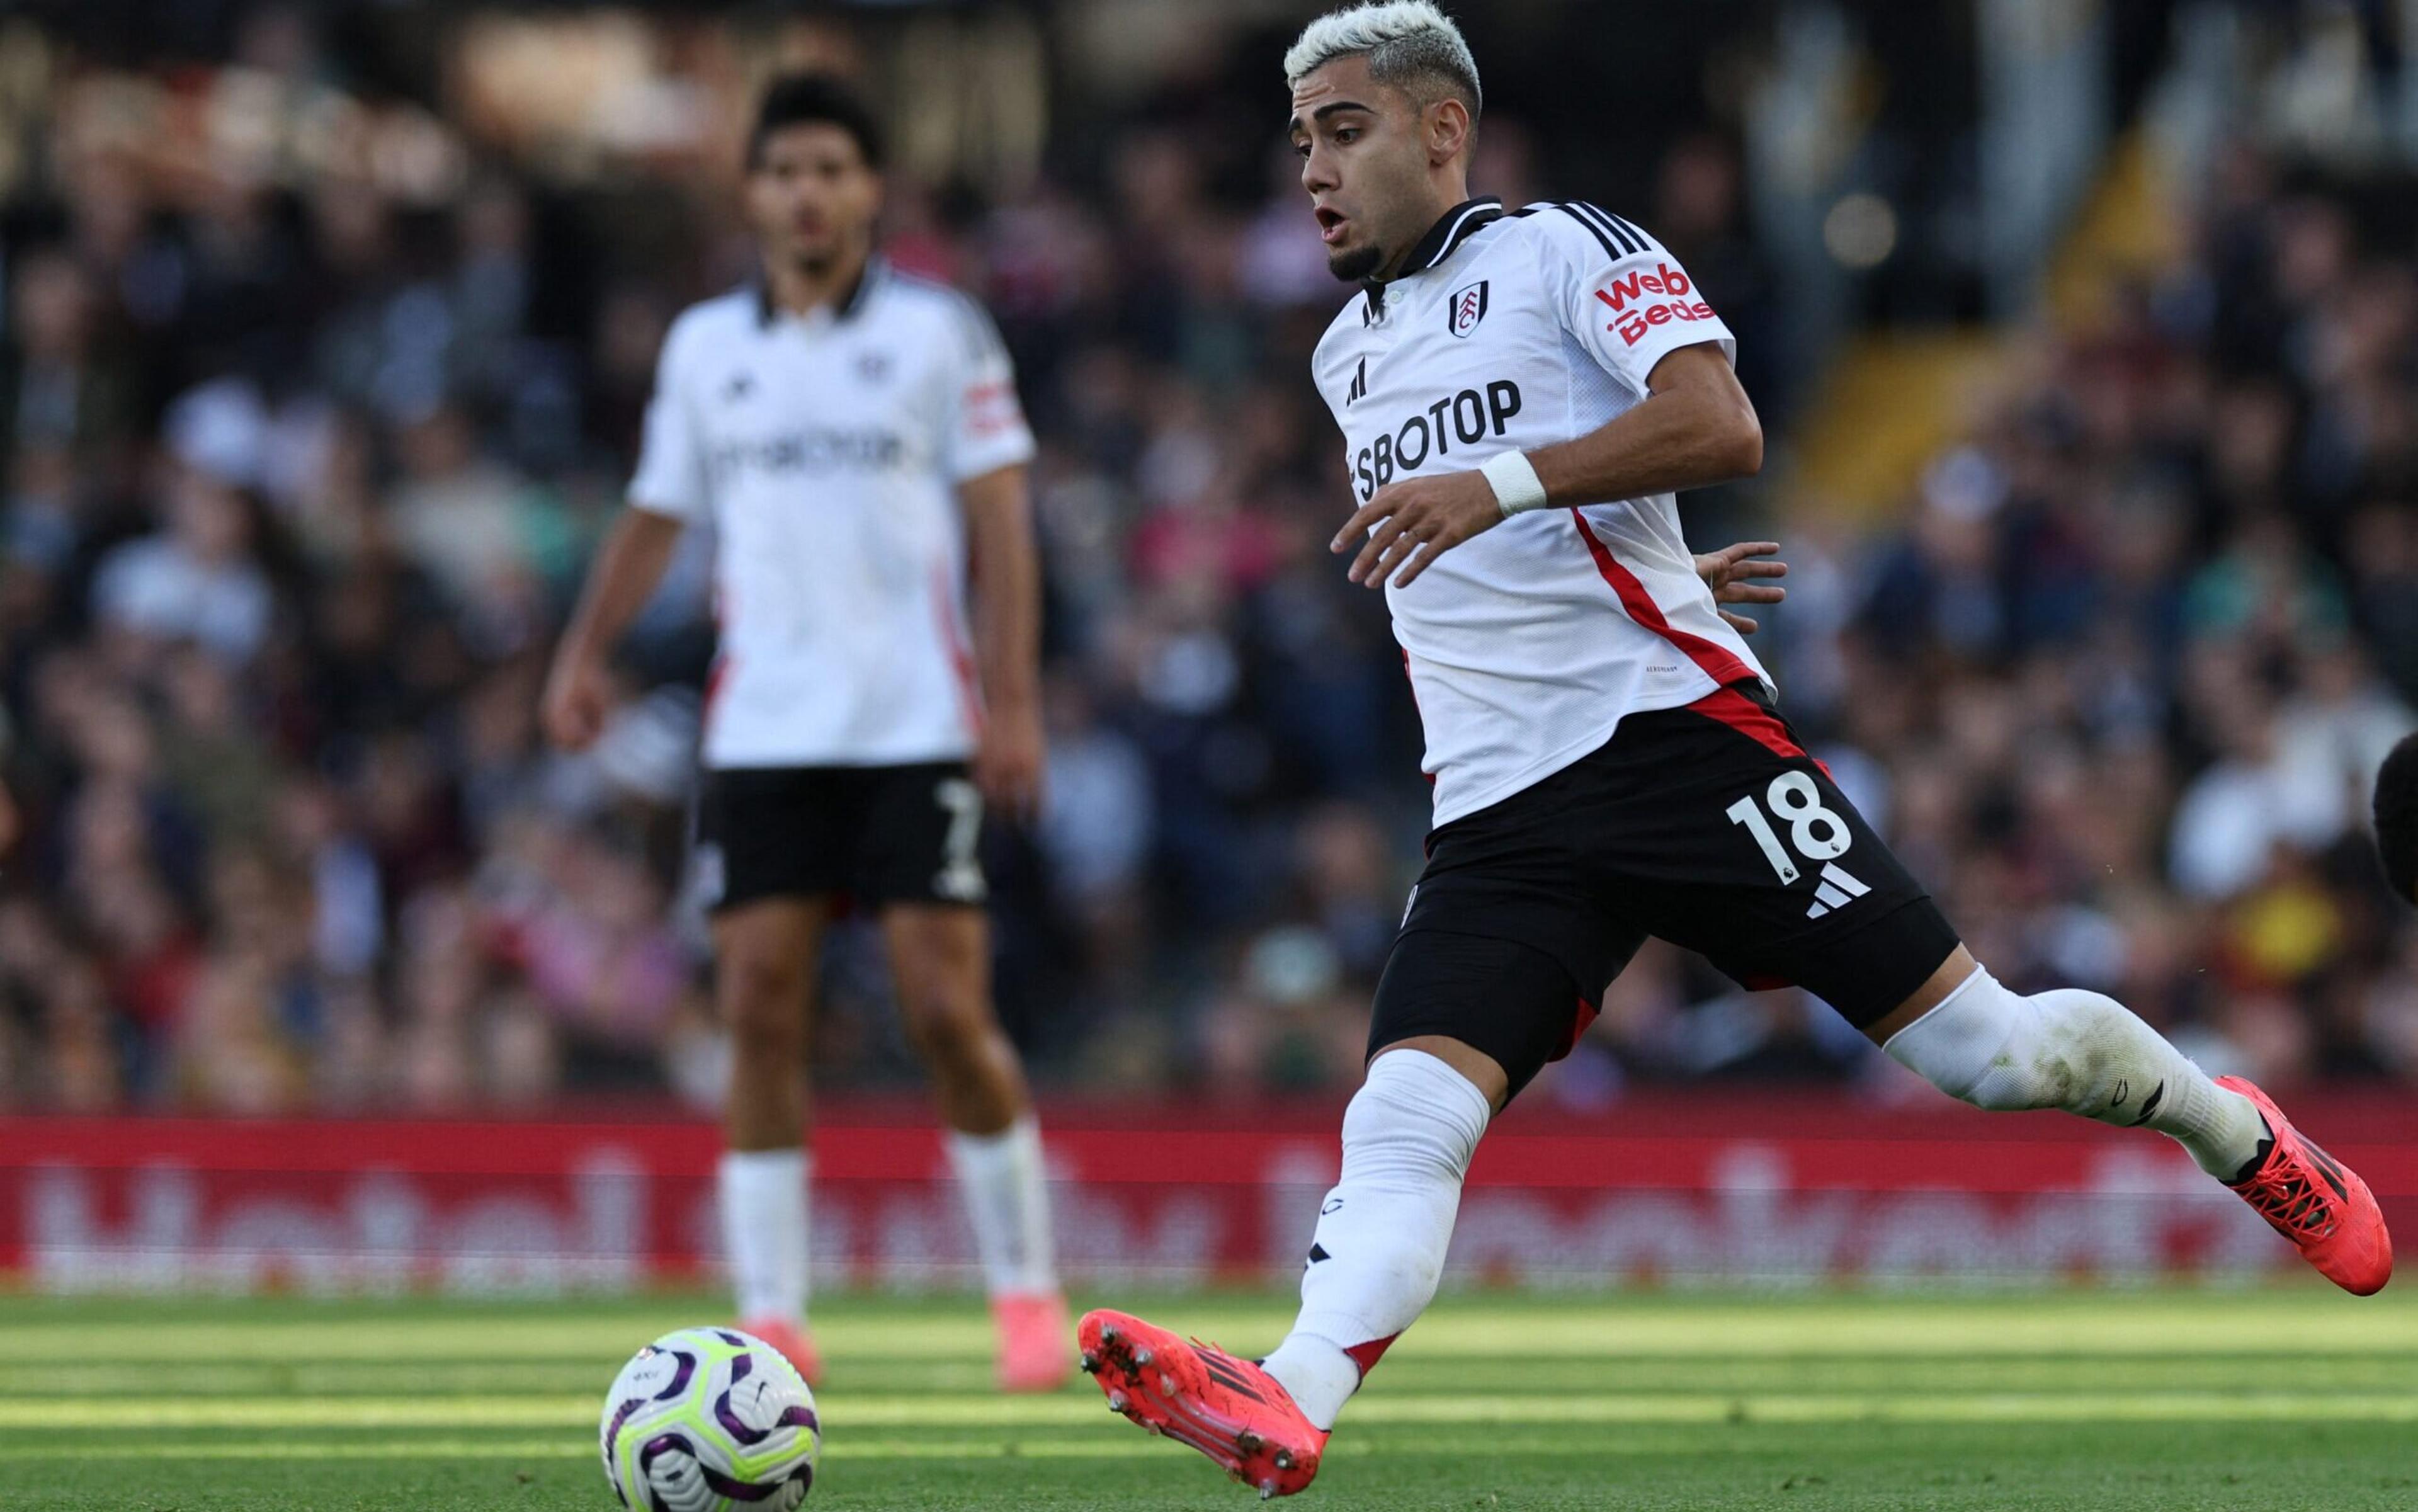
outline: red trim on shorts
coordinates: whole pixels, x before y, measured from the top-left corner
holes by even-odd
[[[1572,1018],[1565,1038],[1557,1050],[1548,1058],[1549,1061],[1562,1060],[1569,1054],[1599,1016],[1599,1010],[1598,1005],[1582,997],[1576,1000]]]
[[[1783,758],[1811,760],[1828,777],[1831,776],[1829,767],[1798,745],[1778,715],[1733,687],[1724,687],[1685,707],[1741,732]]]
[[[1616,559],[1607,545],[1592,530],[1581,510],[1573,506],[1569,512],[1580,535],[1593,557],[1599,573],[1614,589],[1630,619],[1669,641],[1718,683],[1726,684],[1754,677],[1754,673],[1731,651],[1703,637],[1672,627],[1640,580]]]

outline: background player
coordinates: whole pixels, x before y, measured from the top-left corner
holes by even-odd
[[[2376,835],[2384,870],[2395,893],[2405,903],[2418,904],[2418,734],[2402,739],[2380,767],[2372,798]]]
[[[689,309],[666,336],[630,502],[600,553],[548,681],[543,714],[553,738],[574,749],[594,741],[609,710],[606,654],[652,590],[683,527],[710,521],[717,530],[716,610],[722,636],[707,695],[697,864],[712,903],[717,1004],[735,1044],[719,1195],[743,1326],[784,1348],[811,1380],[819,1367],[803,1327],[808,1256],[803,1064],[819,943],[840,894],[876,911],[909,1038],[930,1069],[993,1302],[1003,1386],[1048,1390],[1069,1374],[1063,1306],[1053,1270],[1039,1138],[1020,1065],[990,1003],[985,879],[975,853],[985,801],[1027,811],[1036,799],[1043,755],[1037,702],[1037,584],[1024,468],[1033,452],[1006,355],[987,316],[962,295],[887,267],[873,249],[881,150],[869,112],[832,80],[793,75],[768,88],[747,147],[746,210],[762,256],[760,283]],[[978,622],[969,638],[962,588],[971,558]]]
[[[1367,1077],[1343,1119],[1341,1177],[1321,1206],[1295,1327],[1262,1367],[1116,1312],[1087,1315],[1079,1337],[1114,1408],[1203,1452],[1267,1495],[1308,1486],[1337,1413],[1386,1348],[1433,1298],[1469,1160],[1492,1114],[1584,1029],[1593,1000],[1648,934],[1700,952],[1748,986],[1804,985],[1945,1092],[1988,1109],[2054,1108],[2172,1136],[2346,1290],[2366,1294],[2389,1278],[2390,1246],[2375,1199],[2244,1080],[2211,1079],[2120,1003],[2082,989],[2017,996],[1990,976],[1771,707],[1769,681],[1691,568],[1672,492],[1751,474],[1761,466],[1761,428],[1731,369],[1731,335],[1671,255],[1630,222],[1583,204],[1538,205],[1514,213],[1468,194],[1465,170],[1481,101],[1476,63],[1452,23],[1419,0],[1338,11],[1313,22],[1286,57],[1294,141],[1333,271],[1369,283],[1321,341],[1315,375],[1343,431],[1359,508],[1336,539],[1354,581],[1385,587],[1419,702],[1436,802],[1428,862],[1375,995]]]

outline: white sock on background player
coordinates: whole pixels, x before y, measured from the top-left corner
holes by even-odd
[[[807,1297],[808,1199],[809,1158],[803,1150],[730,1151],[723,1154],[718,1172],[718,1194],[727,1260],[731,1270],[741,1321],[774,1319],[794,1322],[803,1319]]]
[[[1029,1112],[997,1134],[983,1136],[950,1130],[946,1137],[947,1152],[964,1196],[989,1295],[1047,1294],[1058,1291],[1043,1151],[1036,1119]]]
[[[2181,1142],[2202,1169],[2226,1181],[2244,1174],[2270,1131],[2249,1099],[2220,1087],[2153,1029],[2110,997],[2081,989],[2058,989],[2022,998],[1979,969],[1928,1014],[1890,1038],[1884,1052],[1956,1098],[1990,1110],[2059,1108],[2103,1123],[2154,1129]]]
[[[1370,1365],[1432,1300],[1439,1282],[1469,1161],[1492,1117],[1489,1103],[1477,1088],[1436,1056],[1400,1048],[1378,1056],[1343,1117],[1341,1176],[1324,1199],[1303,1283],[1301,1308],[1291,1334],[1263,1364],[1316,1427],[1328,1429]]]

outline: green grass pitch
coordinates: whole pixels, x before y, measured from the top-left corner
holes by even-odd
[[[2310,1289],[1768,1297],[1675,1291],[1599,1300],[1450,1295],[1396,1348],[1349,1414],[1303,1509],[1709,1509],[2418,1508],[2418,1305],[2392,1293],[2365,1303]],[[349,1509],[603,1509],[611,1505],[594,1447],[602,1393],[623,1357],[657,1333],[720,1316],[706,1298],[544,1304],[0,1300],[0,1507],[12,1512],[345,1512]],[[987,1325],[977,1304],[832,1298],[817,1313],[832,1380],[820,1396],[828,1449],[810,1509],[1241,1509],[1255,1499],[1194,1456],[1112,1417],[1087,1381],[1054,1397],[1006,1399],[987,1392]],[[1272,1344],[1289,1311],[1281,1297],[1215,1295],[1144,1301],[1136,1310],[1248,1351]]]

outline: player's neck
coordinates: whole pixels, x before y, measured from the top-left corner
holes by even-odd
[[[819,267],[767,259],[763,270],[771,304],[780,312],[803,316],[821,307],[840,308],[859,286],[867,272],[873,250],[870,240]]]
[[[1423,206],[1424,214],[1416,219],[1416,229],[1371,279],[1377,283],[1389,282],[1402,274],[1410,258],[1421,247],[1435,225],[1470,198],[1465,177],[1457,176],[1431,178]]]

